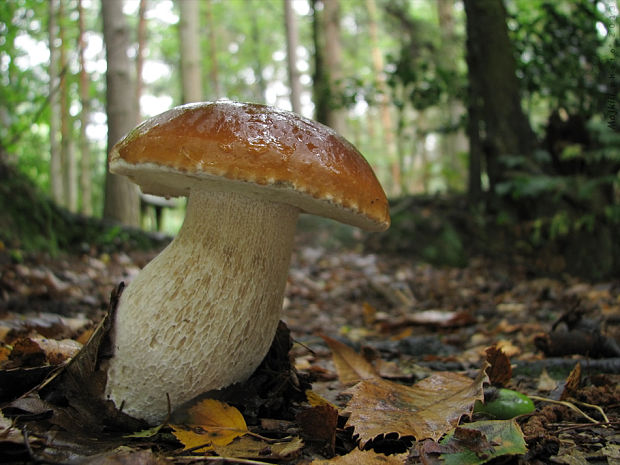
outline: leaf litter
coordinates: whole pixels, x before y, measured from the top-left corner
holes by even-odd
[[[84,365],[72,374],[74,360],[84,358],[90,368],[107,349],[88,340],[106,314],[109,296],[119,282],[129,280],[149,258],[139,255],[86,253],[81,256],[51,260],[37,256],[19,263],[0,259],[0,397],[2,413],[0,424],[0,452],[21,462],[80,463],[196,463],[221,456],[233,463],[431,463],[483,463],[503,455],[503,463],[577,463],[582,459],[614,464],[620,448],[618,433],[619,393],[617,380],[620,367],[617,350],[620,315],[620,282],[586,283],[572,277],[532,278],[518,266],[508,269],[478,259],[461,269],[437,268],[399,257],[328,251],[316,246],[301,246],[293,258],[283,315],[295,343],[291,350],[289,332],[281,327],[279,347],[248,383],[214,394],[212,401],[238,410],[249,434],[235,425],[237,436],[225,445],[213,445],[199,453],[175,437],[175,429],[209,432],[209,425],[177,422],[178,416],[150,430],[123,418],[101,420],[107,415],[92,415],[89,395],[99,387],[95,378],[85,387],[78,384]],[[509,388],[536,398],[536,411],[510,420],[493,420],[472,412],[475,400],[485,399],[488,386]],[[424,390],[433,401],[426,406],[414,395]],[[582,373],[568,376],[579,361]],[[332,341],[345,344],[349,349],[335,349]],[[562,402],[577,406],[589,419]],[[144,430],[148,434],[126,437]]]

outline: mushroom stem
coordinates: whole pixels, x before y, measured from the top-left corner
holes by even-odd
[[[106,395],[127,413],[152,423],[160,421],[167,415],[167,393],[173,408],[208,390],[219,389],[248,378],[266,355],[278,325],[299,209],[290,205],[260,200],[236,193],[210,192],[195,188],[190,193],[185,221],[177,236],[170,245],[143,269],[122,294],[113,326],[114,353],[107,368]]]

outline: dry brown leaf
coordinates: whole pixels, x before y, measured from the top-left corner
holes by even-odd
[[[339,456],[331,459],[321,460],[313,460],[310,465],[402,465],[406,463],[407,457],[406,453],[401,454],[387,455],[377,453],[371,450],[369,451],[363,451],[355,448],[353,451],[343,456]]]
[[[176,438],[185,445],[184,450],[206,445],[196,451],[201,452],[211,449],[215,446],[224,446],[229,444],[237,437],[242,436],[248,433],[247,425],[243,416],[236,408],[222,402],[212,399],[205,399],[196,404],[189,409],[187,423],[183,425],[170,425]]]
[[[321,405],[301,410],[296,416],[296,420],[300,427],[303,433],[303,437],[309,441],[316,441],[322,443],[326,451],[332,455],[335,453],[335,446],[336,432],[338,420],[338,410],[329,405]]]
[[[237,438],[229,444],[224,446],[214,446],[213,449],[220,457],[247,459],[272,460],[290,460],[300,453],[304,445],[303,441],[299,437],[295,437],[288,441],[282,441],[271,443],[248,436]]]
[[[456,426],[463,415],[470,415],[476,400],[483,400],[483,383],[489,382],[483,368],[475,380],[459,374],[450,372],[434,374],[412,386],[407,386],[376,378],[362,381],[347,391],[352,397],[346,408],[346,412],[351,413],[346,425],[354,427],[354,433],[359,436],[360,446],[364,447],[367,442],[382,434],[396,433],[402,436],[412,436],[417,440],[429,438],[436,440]]]
[[[506,386],[512,376],[512,369],[510,361],[508,357],[502,349],[496,344],[486,349],[486,359],[490,366],[487,368],[486,372],[489,377],[490,383],[495,386]]]
[[[351,385],[365,379],[380,378],[373,365],[360,355],[353,349],[345,344],[326,336],[322,336],[332,352],[333,359],[340,381],[346,385]]]

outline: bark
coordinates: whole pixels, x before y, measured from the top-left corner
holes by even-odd
[[[440,144],[442,156],[446,157],[451,169],[459,173],[458,179],[462,178],[457,155],[463,146],[466,151],[468,147],[462,143],[463,137],[463,132],[459,122],[465,110],[462,102],[450,95],[448,101],[444,108],[444,119],[445,132],[441,135]],[[440,54],[443,68],[455,74],[458,72],[459,52],[463,47],[458,39],[455,32],[454,7],[454,0],[437,0],[437,8],[441,35]],[[458,177],[448,177],[448,188],[459,188],[461,183],[456,184],[450,180]]]
[[[328,124],[330,105],[329,82],[325,62],[324,29],[322,25],[323,20],[322,15],[323,4],[321,0],[311,0],[313,15],[312,27],[314,52],[313,87],[313,99],[315,107],[315,119],[324,124]]]
[[[256,97],[257,101],[261,102],[265,101],[267,85],[263,74],[264,67],[261,56],[261,46],[262,42],[261,33],[258,22],[258,14],[251,15],[251,36],[252,38],[251,45],[253,52],[254,59],[252,61],[253,70],[256,81]],[[254,1],[250,1],[250,5],[253,11],[259,11],[259,6]]]
[[[182,95],[184,103],[197,102],[203,100],[202,83],[199,26],[199,4],[198,0],[182,0],[178,2],[180,12],[179,31],[180,36],[181,54]]]
[[[340,5],[339,0],[323,0],[324,9],[325,47],[325,61],[328,78],[329,92],[331,99],[327,121],[328,125],[340,133],[344,133],[346,126],[346,114],[342,104],[342,80],[343,76],[342,67],[342,51],[340,27]]]
[[[89,77],[85,67],[85,52],[86,46],[84,12],[82,0],[78,0],[78,7],[79,37],[78,41],[79,49],[80,76],[79,83],[79,90],[81,106],[80,121],[80,171],[81,213],[87,216],[91,216],[93,212],[92,203],[90,148],[86,132],[86,128],[89,120],[90,112],[89,83]]]
[[[291,0],[284,0],[285,23],[287,43],[287,54],[288,74],[290,90],[290,99],[292,110],[297,113],[301,113],[301,91],[300,74],[297,65],[298,30],[296,17]]]
[[[206,15],[209,41],[209,45],[210,73],[209,72],[212,90],[212,98],[217,99],[222,97],[222,93],[219,78],[217,53],[216,40],[216,28],[213,16],[212,5],[212,0],[206,0]]]
[[[133,127],[135,120],[134,94],[130,75],[130,64],[127,53],[129,42],[129,32],[126,20],[122,11],[123,0],[107,0],[102,2],[103,31],[106,48],[107,69],[106,76],[106,108],[108,124],[108,150],[127,132]],[[139,200],[137,186],[126,178],[122,176],[114,175],[108,172],[106,179],[104,213],[104,218],[137,227],[139,223]]]
[[[136,64],[136,84],[135,88],[136,100],[136,122],[138,123],[142,121],[142,116],[140,103],[143,90],[143,77],[142,79],[144,60],[144,54],[146,46],[147,34],[147,25],[145,16],[147,7],[147,0],[140,0],[138,16],[138,30]]]
[[[59,34],[61,47],[59,56],[61,69],[65,70],[60,77],[60,90],[61,138],[60,148],[63,190],[64,195],[62,205],[73,212],[77,211],[77,174],[74,147],[72,138],[73,120],[70,114],[70,109],[71,101],[69,93],[68,74],[68,62],[67,55],[68,43],[66,37],[66,31],[65,4],[61,1],[59,5]]]
[[[63,202],[62,163],[61,163],[59,134],[60,126],[60,114],[58,93],[59,79],[59,65],[57,41],[57,22],[58,0],[49,0],[49,44],[50,52],[49,77],[50,133],[50,183],[52,199],[60,206]]]
[[[397,154],[396,147],[396,143],[394,139],[394,129],[388,101],[388,92],[384,70],[384,65],[382,53],[378,41],[378,14],[375,0],[366,0],[366,5],[368,13],[368,25],[371,44],[371,55],[374,74],[378,92],[377,98],[379,104],[382,138],[386,156],[390,161],[392,180],[392,194],[397,195],[403,192],[405,188],[400,167],[403,163],[402,157],[405,155],[402,151]]]
[[[501,0],[465,0],[467,39],[467,59],[470,87],[470,108],[480,117],[470,120],[470,137],[479,137],[486,164],[486,169],[492,193],[496,185],[504,179],[503,170],[498,158],[505,155],[531,155],[534,144],[534,134],[521,106],[518,81],[516,75],[516,63],[508,34],[505,8]]]

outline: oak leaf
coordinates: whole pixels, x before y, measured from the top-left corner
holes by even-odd
[[[249,432],[243,415],[236,408],[222,402],[212,399],[205,399],[188,409],[188,419],[185,425],[170,425],[176,438],[185,445],[184,450],[197,448],[196,452],[204,452],[212,449],[216,446],[225,446],[229,444],[236,438],[244,435]]]

